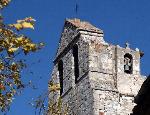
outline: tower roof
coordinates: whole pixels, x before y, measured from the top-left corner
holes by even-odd
[[[72,43],[73,40],[77,38],[77,36],[84,33],[83,31],[85,31],[89,33],[90,35],[94,34],[92,35],[97,37],[96,38],[101,40],[102,42],[106,42],[103,39],[103,30],[102,30],[98,28],[97,28],[88,22],[84,21],[80,21],[82,20],[75,18],[73,19],[66,19],[65,22],[63,29],[63,31],[61,35],[60,41],[59,42],[59,46],[57,52],[55,62],[59,57],[60,56],[61,56],[63,51],[67,50],[68,46],[69,47],[71,46],[68,44]]]
[[[84,21],[80,21],[82,20],[76,18],[72,19],[68,19],[65,21],[70,23],[74,26],[79,30],[91,31],[92,32],[103,33],[103,30],[102,30],[98,28],[97,28],[88,22]]]

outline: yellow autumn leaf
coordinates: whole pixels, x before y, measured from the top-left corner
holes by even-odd
[[[19,66],[15,63],[12,63],[11,68],[12,71],[17,71],[18,67]]]
[[[4,42],[4,40],[2,39],[0,39],[0,45],[3,46]]]
[[[34,29],[34,25],[30,22],[25,22],[21,23],[22,27],[25,28],[29,28]]]
[[[58,90],[60,90],[60,84],[55,84],[48,86],[50,87],[50,91],[54,91],[54,92]]]
[[[12,0],[1,0],[1,4],[5,6],[9,4],[8,3]]]
[[[35,51],[36,51],[36,44],[30,43],[29,46],[30,46],[30,50]]]
[[[22,42],[24,40],[22,36],[17,38],[18,42]]]
[[[8,53],[13,53],[19,49],[17,48],[9,48],[8,51]]]
[[[1,83],[0,84],[0,90],[5,90],[5,86]]]
[[[9,27],[13,27],[17,29],[18,31],[24,28],[29,28],[34,29],[34,22],[35,20],[31,17],[27,18],[23,19],[25,20],[17,20],[17,23],[15,24],[10,24]]]
[[[16,39],[16,45],[18,46],[22,46],[20,45],[24,44],[24,40],[25,40],[23,36],[19,37]]]
[[[19,30],[23,29],[22,25],[19,23],[15,24],[11,24],[8,26],[13,27],[14,27],[18,30]]]
[[[27,47],[23,47],[24,54],[27,55],[25,54],[29,53],[30,49]]]
[[[4,65],[1,61],[0,66],[0,70],[3,70],[4,69]]]
[[[12,77],[17,80],[19,79],[19,73],[15,72],[16,73],[12,74]]]

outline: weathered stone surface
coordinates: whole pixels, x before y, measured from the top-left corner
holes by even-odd
[[[132,111],[133,107],[135,106],[134,99],[138,92],[144,80],[144,79],[140,73],[140,54],[139,50],[133,50],[129,47],[123,48],[118,45],[117,46],[109,44],[103,40],[103,31],[93,26],[87,22],[83,22],[79,20],[75,19],[76,20],[67,20],[65,23],[55,61],[54,69],[52,73],[52,78],[51,78],[54,83],[59,83],[58,61],[61,60],[63,61],[63,90],[62,97],[63,103],[69,105],[69,114],[72,115],[129,115]],[[72,47],[76,44],[78,45],[78,58],[79,76],[75,84],[75,65]],[[124,71],[125,61],[124,57],[128,52],[132,57],[132,73],[127,73]],[[58,99],[54,96],[59,96],[59,91],[54,94],[50,94],[50,98],[55,98],[56,101]]]

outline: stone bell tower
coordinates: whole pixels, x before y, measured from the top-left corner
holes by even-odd
[[[140,59],[142,55],[138,49],[135,50],[131,49],[127,43],[125,48],[121,47],[118,45],[111,45],[103,40],[104,34],[102,30],[95,27],[89,23],[84,21],[80,21],[79,19],[69,19],[65,21],[65,22],[59,45],[54,63],[54,68],[52,74],[51,80],[55,83],[60,83],[61,88],[60,91],[50,95],[50,98],[54,97],[61,96],[63,103],[67,104],[69,108],[69,114],[72,115],[129,115],[132,111],[133,107],[135,106],[134,99],[144,80],[144,79],[140,73]]]

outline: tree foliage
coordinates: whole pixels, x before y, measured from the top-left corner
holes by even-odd
[[[26,67],[26,64],[24,60],[16,57],[20,55],[23,56],[24,56],[31,52],[34,52],[42,48],[44,44],[42,43],[35,44],[30,38],[22,34],[20,34],[17,32],[27,28],[34,29],[34,25],[35,21],[32,17],[28,17],[24,19],[20,20],[17,20],[17,22],[13,24],[4,24],[3,17],[0,13],[0,108],[2,112],[3,112],[8,110],[10,105],[12,102],[14,97],[19,91],[25,87],[25,86],[22,80],[21,79],[22,76],[21,75],[22,70]],[[0,0],[0,10],[3,10],[11,1],[12,0]]]
[[[62,101],[61,96],[59,96],[55,99],[53,98],[49,99],[49,103],[48,107],[47,111],[48,109],[47,113],[48,111],[49,115],[68,115],[68,111],[69,107],[64,103]],[[57,92],[60,92],[60,84],[58,83],[54,83],[51,81],[50,80],[49,85],[49,95],[52,95],[50,94],[51,92],[53,96],[54,95],[56,94],[54,93],[60,94]]]
[[[11,103],[12,103],[14,96],[18,94],[25,86],[25,85],[21,78],[22,78],[21,72],[26,66],[24,59],[20,59],[20,55],[23,56],[27,55],[31,52],[34,52],[42,48],[45,45],[42,43],[34,43],[30,38],[25,35],[21,34],[17,32],[27,28],[34,29],[34,24],[36,20],[31,17],[28,17],[21,20],[17,20],[16,23],[12,24],[5,24],[3,20],[3,17],[0,13],[0,109],[3,113],[10,109],[9,108]],[[60,84],[55,84],[51,82],[49,84],[49,91],[48,91],[44,94],[40,95],[32,104],[38,112],[39,114],[44,113],[42,114],[59,115],[67,115],[68,107],[63,105],[61,98],[62,97],[58,97],[57,100],[51,99],[49,101],[48,105],[45,105],[45,101],[48,101],[48,99],[51,92],[53,94],[59,92],[60,88]],[[0,0],[0,10],[3,10],[11,1],[12,0]],[[16,57],[19,56],[19,58]]]
[[[66,104],[62,102],[61,96],[59,96],[60,88],[60,84],[58,83],[53,83],[51,80],[49,83],[49,91],[48,91],[45,93],[39,96],[37,96],[39,97],[30,104],[36,109],[36,114],[41,115],[41,114],[48,115],[68,115],[69,108]],[[48,101],[48,105],[47,103]],[[59,95],[56,95],[57,94]]]

